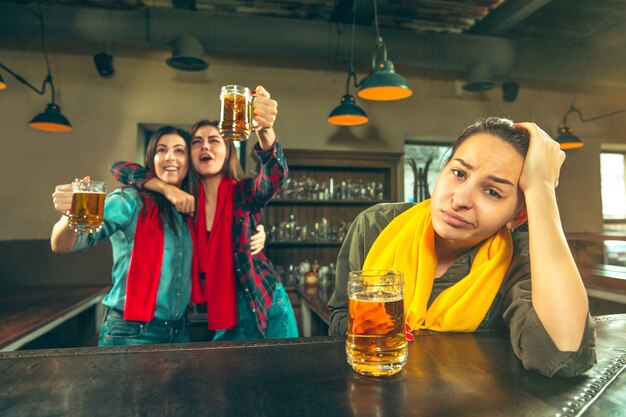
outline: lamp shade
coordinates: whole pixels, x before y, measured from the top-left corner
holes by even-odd
[[[400,75],[395,72],[394,64],[389,60],[383,60],[377,65],[372,73],[363,80],[357,95],[364,99],[378,101],[388,101],[404,99],[414,94],[409,87],[407,81]]]
[[[29,126],[32,128],[45,131],[56,132],[66,132],[74,130],[67,118],[61,114],[60,107],[54,103],[49,103],[44,112],[36,116],[30,121]]]
[[[559,143],[561,151],[562,150],[576,149],[584,146],[584,142],[579,138],[572,134],[569,127],[565,126],[557,129],[558,135],[555,140]]]
[[[6,82],[5,84],[4,80],[0,74],[0,90],[2,90],[6,88]]]
[[[361,108],[356,105],[354,97],[349,94],[345,94],[341,99],[340,105],[333,109],[327,119],[328,122],[335,125],[346,126],[352,126],[364,124],[368,122],[368,118],[365,112]]]
[[[495,81],[494,83],[490,64],[483,63],[474,66],[469,69],[467,77],[469,81],[463,86],[463,90],[472,92],[485,91],[492,89],[496,87]]]
[[[165,61],[167,65],[173,68],[184,71],[199,71],[207,69],[209,64],[204,60],[204,48],[201,42],[196,38],[192,36],[182,36],[175,40],[172,45],[172,56]]]

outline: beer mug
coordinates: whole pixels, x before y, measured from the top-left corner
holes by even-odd
[[[85,182],[79,179],[76,179],[71,183],[73,192],[72,198],[71,209],[65,214],[69,217],[68,226],[72,229],[78,232],[96,232],[102,227],[106,186],[103,181],[96,181],[92,180]]]
[[[220,99],[220,119],[218,125],[218,129],[222,138],[237,141],[246,141],[253,130],[254,132],[253,121],[253,97],[250,89],[246,87],[235,85],[226,85],[221,88]]]
[[[362,270],[350,272],[348,281],[349,313],[348,330],[346,344],[347,361],[355,371],[363,375],[374,376],[388,376],[399,372],[406,363],[408,355],[408,351],[405,328],[404,309],[404,285],[402,272],[390,270]]]

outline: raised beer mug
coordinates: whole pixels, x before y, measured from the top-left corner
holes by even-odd
[[[408,351],[405,328],[404,307],[404,289],[403,272],[391,270],[361,270],[350,272],[348,281],[349,313],[348,330],[346,344],[347,361],[355,371],[363,375],[374,376],[388,376],[399,372],[406,363],[408,355]]]
[[[220,119],[218,125],[218,129],[221,136],[225,139],[237,141],[243,141],[247,140],[251,132],[255,130],[253,126],[253,102],[254,98],[250,89],[246,87],[237,85],[226,85],[221,88],[220,99]]]
[[[68,226],[78,232],[97,232],[102,226],[104,218],[103,216],[106,185],[103,181],[90,180],[84,183],[81,179],[76,179],[71,183],[73,191],[71,209],[65,214],[69,217]]]

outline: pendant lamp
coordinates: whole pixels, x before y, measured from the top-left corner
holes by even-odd
[[[40,95],[44,95],[46,91],[46,86],[50,84],[51,96],[52,100],[47,105],[44,111],[33,118],[29,123],[29,127],[40,130],[52,132],[65,132],[72,131],[73,127],[67,118],[62,114],[59,106],[55,101],[55,88],[53,82],[51,73],[49,69],[40,89],[35,87],[22,77],[4,65],[0,63],[0,67],[10,74],[16,79]],[[0,79],[0,90],[4,89],[7,85]]]
[[[334,109],[331,112],[327,119],[328,122],[335,125],[346,126],[362,125],[368,122],[368,115],[360,107],[356,105],[354,97],[349,94],[349,85],[351,77],[356,77],[354,73],[350,70],[346,84],[346,94],[342,96],[340,104]]]
[[[394,64],[387,57],[387,49],[379,31],[377,9],[377,0],[374,0],[374,19],[377,38],[372,58],[372,68],[370,74],[362,81],[358,92],[358,96],[364,99],[378,101],[390,101],[404,99],[414,94],[407,82],[402,76],[395,72]],[[383,50],[383,57],[381,61],[377,63],[377,56],[381,47]]]
[[[561,126],[557,131],[558,135],[555,139],[556,142],[558,142],[561,150],[567,150],[579,148],[584,146],[584,142],[579,138],[573,134],[571,132],[570,128],[566,126]]]
[[[463,87],[464,91],[475,92],[486,91],[495,88],[496,84],[493,80],[492,70],[490,65],[486,63],[480,63],[469,68],[467,74],[468,81]]]
[[[355,98],[349,93],[350,81],[353,77],[355,86],[357,85],[356,80],[356,75],[353,68],[354,32],[355,34],[356,4],[356,0],[353,3],[353,15],[350,56],[350,66],[346,83],[346,92],[341,98],[340,104],[332,110],[327,119],[328,122],[335,125],[344,126],[353,126],[365,124],[369,121],[367,114],[360,107],[356,105]]]
[[[608,117],[626,112],[626,110],[620,110],[597,116],[587,119],[584,118],[581,111],[572,104],[569,110],[564,115],[561,123],[557,129],[558,136],[554,140],[559,143],[561,150],[568,150],[580,148],[584,146],[584,142],[578,137],[572,133],[567,121],[567,119],[570,113],[574,113],[578,114],[580,120],[584,123]]]
[[[207,69],[209,65],[204,59],[204,48],[200,40],[192,36],[181,36],[174,41],[172,45],[172,56],[166,60],[166,64],[171,67],[183,71],[189,71],[193,72]]]
[[[40,95],[44,95],[46,90],[46,86],[50,84],[51,96],[51,101],[43,112],[34,117],[29,123],[29,127],[40,130],[52,132],[67,132],[73,130],[72,126],[66,117],[61,112],[60,108],[55,101],[55,89],[48,57],[45,39],[45,24],[41,7],[41,3],[39,2],[39,11],[38,15],[42,29],[42,34],[41,32],[43,50],[47,68],[47,74],[40,89],[35,87],[21,76],[4,65],[0,63],[0,67],[15,78],[15,79]],[[0,75],[0,90],[5,89],[6,84]]]
[[[73,128],[67,118],[62,114],[59,106],[53,102],[47,105],[44,111],[36,116],[30,121],[29,126],[32,128],[45,131],[56,132],[65,132],[72,131]]]

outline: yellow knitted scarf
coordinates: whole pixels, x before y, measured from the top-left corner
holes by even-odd
[[[436,298],[427,310],[427,305],[433,286],[437,259],[435,251],[435,240],[430,211],[430,200],[426,200],[398,216],[385,227],[378,237],[367,255],[363,268],[365,270],[395,269],[404,273],[405,283],[405,295],[404,302],[406,321],[412,330],[427,329],[443,332],[451,331],[472,332],[479,326],[491,305],[510,265],[513,247],[512,239],[505,227],[481,244],[468,275],[454,285],[446,289]]]

